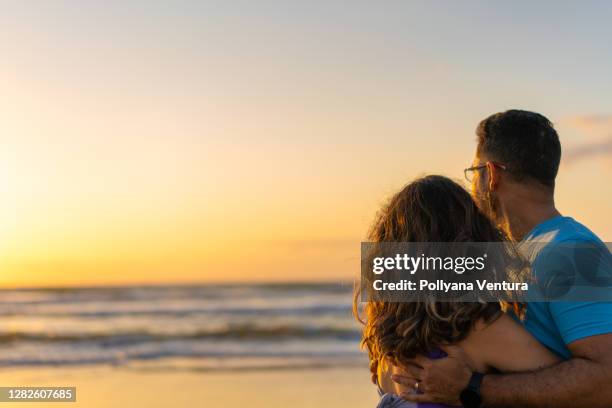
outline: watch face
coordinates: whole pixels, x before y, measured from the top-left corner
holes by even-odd
[[[463,406],[467,408],[478,408],[481,403],[481,397],[478,392],[468,388],[461,392],[460,396],[460,400]]]

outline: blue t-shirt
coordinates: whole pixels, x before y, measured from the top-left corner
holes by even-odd
[[[553,301],[549,302],[528,302],[524,324],[527,330],[542,343],[562,358],[567,359],[572,357],[567,345],[577,340],[591,336],[608,333],[612,333],[612,302],[594,301]],[[522,243],[534,243],[541,249],[531,257],[533,267],[536,280],[541,281],[548,270],[553,269],[553,275],[568,268],[557,268],[548,260],[542,263],[542,258],[550,257],[556,247],[559,253],[565,252],[565,246],[572,243],[586,243],[590,245],[601,246],[609,255],[609,251],[603,242],[590,230],[570,217],[557,216],[539,224],[526,236]],[[571,262],[574,268],[580,268],[575,262]]]

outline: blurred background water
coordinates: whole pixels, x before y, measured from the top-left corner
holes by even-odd
[[[136,364],[167,368],[184,366],[205,370],[219,370],[312,367],[330,365],[363,364],[365,357],[359,349],[359,326],[351,315],[351,286],[339,284],[264,284],[255,285],[137,286],[82,288],[2,290],[0,294],[0,366],[110,364]]]

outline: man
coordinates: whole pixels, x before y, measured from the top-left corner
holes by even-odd
[[[459,347],[446,347],[447,358],[436,360],[418,357],[406,369],[404,375],[393,376],[394,381],[423,393],[406,393],[401,396],[412,402],[433,402],[476,407],[541,408],[612,407],[612,303],[591,301],[571,302],[550,302],[528,303],[524,325],[537,339],[564,360],[557,365],[527,373],[485,374],[474,373],[467,358]],[[477,129],[478,142],[474,164],[465,171],[472,181],[473,194],[479,205],[516,242],[544,242],[547,251],[573,243],[587,243],[607,249],[594,233],[571,218],[561,216],[554,204],[554,187],[561,156],[561,149],[557,133],[548,119],[536,113],[516,110],[493,114],[481,122]],[[531,258],[535,265],[542,258],[543,248]],[[536,278],[543,272],[534,267]],[[543,270],[550,264],[540,262]]]

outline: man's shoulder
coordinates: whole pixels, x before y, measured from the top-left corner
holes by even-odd
[[[569,217],[564,217],[563,222],[559,224],[555,237],[548,242],[542,242],[541,252],[540,250],[537,258],[543,258],[548,259],[552,258],[559,260],[570,258],[574,260],[571,263],[574,268],[583,262],[576,262],[582,260],[586,261],[593,260],[597,261],[608,252],[607,247],[597,235],[583,224]],[[560,266],[560,270],[565,269]]]
[[[570,243],[579,243],[586,242],[602,244],[601,239],[591,230],[583,224],[570,217],[559,217],[550,220],[535,228],[533,232],[529,235],[526,241],[542,244],[548,246],[562,245]]]
[[[562,243],[565,242],[593,242],[602,243],[601,239],[596,234],[583,224],[570,217],[565,217],[563,222],[559,226],[559,233],[555,241]]]
[[[549,289],[557,286],[561,289],[567,289],[567,285],[603,284],[609,287],[612,280],[610,268],[610,253],[608,247],[592,231],[582,224],[569,217],[563,217],[553,224],[549,223],[548,228],[539,235],[545,239],[539,239],[536,234],[527,245],[534,273],[540,283]]]

